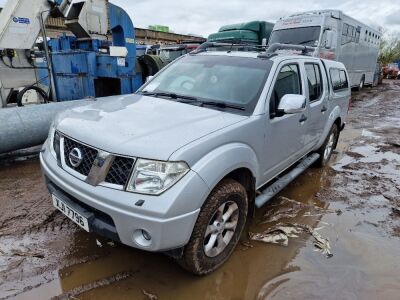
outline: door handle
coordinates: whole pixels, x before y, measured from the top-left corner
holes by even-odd
[[[301,123],[305,122],[308,118],[304,115],[303,114],[299,121]]]
[[[323,106],[321,110],[321,112],[326,112],[328,110],[326,106]]]

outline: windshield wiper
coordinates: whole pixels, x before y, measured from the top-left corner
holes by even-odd
[[[315,42],[315,40],[313,39],[309,40],[303,41],[297,44],[301,45],[306,44],[311,42]]]
[[[213,106],[220,108],[231,108],[233,109],[245,111],[247,109],[243,106],[237,105],[236,104],[232,104],[224,102],[210,101],[199,101],[201,105],[202,106],[206,105]]]
[[[168,97],[174,99],[181,99],[188,100],[197,101],[197,98],[195,97],[188,96],[176,94],[177,93],[159,92],[154,92],[142,91],[140,92],[142,95],[149,96],[153,96],[157,97],[159,96],[164,97]]]
[[[188,100],[186,101],[178,101],[180,102],[188,104],[199,104],[199,106],[205,106],[203,105],[214,106],[220,108],[228,108],[245,111],[247,109],[244,107],[239,105],[227,103],[226,102],[208,101],[203,101],[198,99],[198,98],[190,96],[180,95],[175,93],[159,92],[154,92],[142,91],[138,93],[141,93],[142,95],[149,96],[153,96],[157,97],[159,96],[164,97],[168,97],[170,98],[180,100],[178,99],[184,100]]]

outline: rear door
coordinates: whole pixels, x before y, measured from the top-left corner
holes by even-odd
[[[276,114],[280,101],[285,94],[294,94],[305,95],[305,90],[303,87],[301,66],[298,61],[286,61],[280,64],[275,75],[273,86],[268,100],[269,104],[269,113],[267,117],[265,140],[265,154],[263,158],[264,180],[265,182],[279,174],[288,167],[302,157],[304,150],[304,143],[305,139],[308,115],[308,109],[303,113],[280,116]]]
[[[342,118],[346,115],[349,107],[349,101],[351,94],[349,87],[349,79],[347,74],[345,70],[340,68],[331,67],[329,70],[329,74],[331,82],[332,87],[331,104],[332,107],[339,106],[341,110]]]
[[[307,126],[306,145],[307,149],[311,148],[318,143],[323,133],[329,114],[328,110],[329,106],[328,100],[329,92],[325,68],[320,61],[312,61],[304,63],[305,71],[307,96],[309,101],[309,105],[310,117]]]

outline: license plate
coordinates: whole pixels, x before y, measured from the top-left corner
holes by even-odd
[[[55,195],[52,195],[53,204],[55,208],[56,208],[60,211],[66,216],[86,231],[89,232],[89,229],[88,220],[78,212],[74,209],[72,208],[64,202],[56,197]]]

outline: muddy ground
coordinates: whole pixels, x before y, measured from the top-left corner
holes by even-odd
[[[268,299],[398,299],[400,291],[400,81],[386,81],[384,85],[354,94],[352,108],[347,125],[330,166],[322,170],[310,169],[302,175],[269,204],[259,211],[244,235],[242,241],[227,264],[211,275],[200,278],[185,273],[169,258],[159,254],[146,253],[107,241],[100,237],[83,232],[53,208],[41,177],[38,158],[1,159],[0,167],[0,299]],[[311,230],[287,235],[277,229],[277,225],[286,228],[307,228]],[[279,237],[274,244],[251,240],[248,233],[267,238]],[[283,239],[287,238],[288,246],[281,245]],[[319,238],[324,242],[322,247]]]

